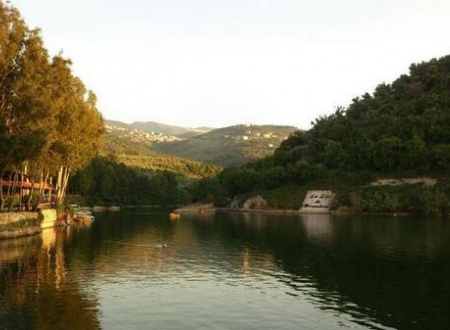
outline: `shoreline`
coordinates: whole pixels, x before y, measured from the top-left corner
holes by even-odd
[[[209,208],[189,206],[189,207],[175,209],[172,213],[183,214],[205,214],[215,212],[224,212],[265,214],[282,215],[320,215],[343,216],[355,215],[368,216],[395,217],[422,216],[419,214],[408,212],[361,212],[353,211],[346,209],[325,211],[305,212],[300,210],[288,209],[254,208],[254,209],[235,208],[225,207],[209,207]]]
[[[305,214],[303,213],[302,213],[298,210],[278,209],[254,209],[234,208],[227,208],[219,207],[221,208],[216,208],[216,211],[218,211],[244,213],[255,213],[276,214],[298,215]]]
[[[42,230],[40,226],[27,226],[27,227],[15,229],[9,229],[1,230],[0,228],[0,240],[5,240],[18,238],[32,236],[40,234]]]

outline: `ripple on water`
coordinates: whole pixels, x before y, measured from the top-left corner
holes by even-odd
[[[333,329],[340,328],[363,329],[416,328],[430,324],[437,329],[449,324],[448,299],[450,293],[446,284],[450,273],[448,267],[450,237],[445,223],[429,228],[425,236],[422,232],[423,223],[407,222],[363,219],[312,219],[224,216],[216,221],[214,217],[186,219],[171,223],[167,217],[152,213],[123,219],[96,220],[90,229],[74,232],[68,241],[59,236],[49,247],[36,244],[37,257],[26,248],[14,250],[15,261],[0,264],[0,325],[7,320],[28,320],[43,319],[42,308],[44,301],[46,311],[63,319],[75,319],[82,322],[88,314],[105,329],[268,329]],[[162,249],[163,241],[169,245]],[[68,309],[65,301],[71,301]]]

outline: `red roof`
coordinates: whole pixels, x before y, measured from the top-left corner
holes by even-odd
[[[26,189],[31,189],[33,185],[34,189],[40,189],[42,184],[43,189],[46,190],[50,190],[53,188],[52,185],[45,182],[37,182],[33,184],[32,182],[26,181],[25,180],[21,182],[20,180],[16,182],[16,186],[20,187],[20,186]],[[7,180],[3,179],[1,179],[1,186],[5,187],[9,187],[14,185],[14,181]]]

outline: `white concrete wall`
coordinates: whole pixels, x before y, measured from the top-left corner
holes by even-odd
[[[54,227],[57,219],[57,213],[55,209],[45,209],[40,211],[40,216],[42,220],[41,223],[41,227],[42,229],[47,228]]]
[[[334,193],[328,190],[316,190],[314,191],[308,191],[308,192],[303,202],[300,212],[307,213],[328,213],[332,205],[335,195]]]

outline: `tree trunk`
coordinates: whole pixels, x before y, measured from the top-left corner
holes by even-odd
[[[56,204],[60,204],[64,202],[65,197],[69,179],[71,172],[71,168],[69,167],[61,166],[61,167],[58,173],[58,177],[56,187]]]
[[[32,202],[32,198],[35,190],[35,186],[36,180],[34,176],[33,175],[33,179],[31,181],[31,187],[29,193],[28,198],[26,202],[25,208],[27,211],[30,210]]]
[[[69,179],[71,172],[71,170],[69,166],[65,171],[63,179],[63,183],[61,197],[61,202],[64,202],[66,194],[66,192],[68,185]]]
[[[55,204],[58,205],[60,204],[61,193],[62,185],[62,180],[64,168],[64,166],[61,166],[58,172],[57,180],[56,184],[55,195]]]
[[[8,187],[8,193],[10,201],[8,207],[8,212],[11,212],[14,200],[14,196],[16,192],[16,187],[18,179],[18,175],[16,171],[14,173],[14,179],[13,177],[13,173],[10,174],[9,182]],[[12,178],[13,180],[12,185],[11,182]]]
[[[24,191],[23,187],[24,183],[24,175],[23,170],[20,174],[20,179],[19,196],[18,207],[18,211],[21,211],[22,209],[23,195]]]
[[[36,197],[36,201],[33,203],[32,208],[34,212],[38,207],[42,199],[42,195],[44,190],[43,185],[44,181],[46,184],[47,178],[47,176],[45,182],[43,179],[43,171],[41,168],[40,173],[40,184],[38,192]],[[31,199],[30,200],[31,202]]]
[[[4,198],[4,194],[3,192],[4,188],[3,185],[1,185],[0,190],[0,211],[3,211],[4,207],[4,204],[6,200],[6,198]],[[0,179],[1,180],[3,179],[4,171],[1,171],[0,174],[1,174]]]

